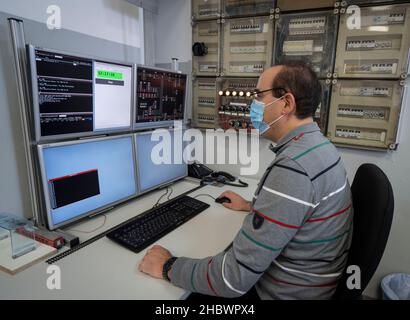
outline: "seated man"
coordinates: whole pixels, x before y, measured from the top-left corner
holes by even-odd
[[[303,64],[293,63],[273,67],[263,73],[260,77],[251,108],[251,118],[254,126],[262,136],[277,144],[270,149],[277,155],[261,180],[251,203],[231,191],[221,194],[232,200],[224,206],[234,210],[249,212],[229,251],[204,259],[174,258],[169,251],[159,246],[150,249],[140,264],[140,271],[162,279],[163,274],[175,285],[193,292],[222,297],[238,297],[255,290],[261,299],[331,299],[346,264],[348,250],[351,242],[353,214],[351,193],[345,170],[336,148],[323,136],[313,118],[320,101],[321,86],[314,72]]]

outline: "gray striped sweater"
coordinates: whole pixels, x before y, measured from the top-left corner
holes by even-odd
[[[204,294],[225,297],[239,297],[255,286],[261,299],[330,299],[335,291],[338,281],[345,266],[349,247],[351,242],[353,213],[350,187],[345,170],[337,150],[321,133],[316,123],[299,126],[271,148],[277,156],[265,173],[259,184],[252,202],[252,211],[247,216],[230,249],[215,256],[202,259],[178,258],[172,268],[171,277],[172,283],[187,290]]]

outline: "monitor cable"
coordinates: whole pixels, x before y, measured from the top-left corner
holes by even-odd
[[[105,214],[100,215],[104,218],[103,223],[98,227],[89,231],[86,231],[74,229],[69,229],[66,231],[71,232],[75,232],[79,233],[88,234],[93,233],[99,230],[104,227],[107,221],[107,217],[106,214]]]

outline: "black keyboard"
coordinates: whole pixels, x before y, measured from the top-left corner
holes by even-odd
[[[159,207],[152,209],[121,226],[107,234],[108,238],[137,253],[141,251],[153,243],[208,208],[210,206],[203,202],[187,196],[183,196],[165,203]]]

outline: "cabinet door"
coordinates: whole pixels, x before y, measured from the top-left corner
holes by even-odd
[[[224,29],[223,38],[223,66],[222,75],[229,76],[259,76],[265,68],[271,67],[273,47],[273,16],[261,16],[257,17],[234,19],[225,19],[222,24]]]
[[[346,13],[341,15],[340,21],[335,70],[336,76],[340,78],[390,78],[397,79],[401,77],[405,77],[407,73],[407,66],[410,43],[410,4],[398,5],[364,7],[360,9],[360,18],[352,25],[350,15]]]
[[[337,31],[338,21],[338,15],[332,10],[310,13],[286,14],[281,14],[276,21],[275,34],[275,45],[274,64],[280,64],[286,61],[301,60],[309,64],[320,78],[330,78],[333,73]]]
[[[222,80],[220,85],[221,93],[229,92],[228,96],[225,94],[219,97],[217,106],[219,127],[226,130],[231,128],[238,129],[253,129],[250,118],[250,106],[252,102],[252,98],[249,93],[253,93],[257,85],[258,78],[228,78]]]
[[[205,20],[216,19],[220,17],[221,15],[221,1],[219,0],[192,0],[192,16],[193,20]]]
[[[199,22],[194,23],[193,28],[193,43],[204,43],[207,53],[201,56],[193,56],[193,74],[196,76],[218,76],[220,69],[220,23],[216,20],[213,21]]]
[[[215,128],[216,124],[216,99],[217,91],[216,78],[203,78],[197,77],[193,82],[193,126],[200,128]]]
[[[262,14],[268,15],[274,13],[275,1],[271,0],[224,0],[223,11],[223,17],[227,17],[231,18],[234,17],[247,16],[264,15]]]
[[[333,142],[341,144],[364,147],[386,149],[395,147],[399,117],[402,100],[403,87],[399,81],[395,80],[338,80],[332,90],[331,105],[328,132],[328,136]]]

